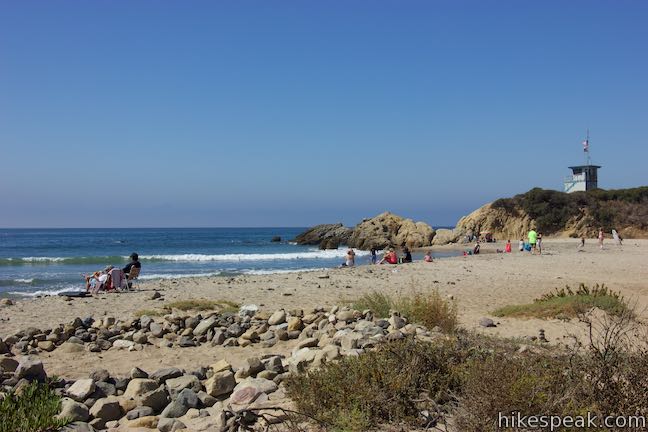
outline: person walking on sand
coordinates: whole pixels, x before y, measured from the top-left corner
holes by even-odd
[[[528,239],[532,254],[535,254],[536,249],[537,237],[537,233],[534,228],[531,228],[531,229],[528,234]]]
[[[598,239],[598,243],[601,250],[603,250],[603,246],[604,236],[603,227],[599,228]]]
[[[536,244],[537,249],[540,256],[542,253],[542,233],[538,233]]]
[[[584,249],[585,245],[585,236],[582,236],[581,238],[581,242],[579,248],[579,250]]]
[[[505,247],[505,252],[507,253],[511,253],[512,251],[512,247],[510,239],[508,239],[506,244]]]
[[[371,262],[372,264],[376,264],[377,262],[377,252],[376,248],[372,247],[370,251],[371,255]]]

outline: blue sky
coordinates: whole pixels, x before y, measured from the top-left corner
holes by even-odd
[[[503,1],[181,1],[55,1],[0,1],[0,227],[294,226],[340,221],[350,225],[387,209],[435,225],[453,225],[459,217],[489,201],[537,187],[560,189],[569,165],[583,163],[582,140],[589,127],[593,161],[604,166],[598,176],[601,188],[620,188],[647,185],[648,65],[648,1],[507,2]]]

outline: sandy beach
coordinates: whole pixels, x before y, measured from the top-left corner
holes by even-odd
[[[537,336],[539,329],[544,329],[550,343],[561,343],[568,335],[585,336],[584,326],[576,321],[498,318],[491,316],[494,309],[506,305],[526,303],[557,287],[602,284],[622,293],[631,303],[636,303],[641,318],[648,318],[648,240],[626,240],[621,248],[608,242],[603,251],[591,240],[582,251],[578,251],[578,239],[546,239],[542,256],[514,251],[510,254],[492,253],[497,249],[504,249],[501,243],[483,244],[481,255],[440,259],[432,263],[416,262],[411,264],[394,266],[384,265],[283,274],[148,281],[141,284],[137,292],[121,293],[106,293],[92,297],[67,300],[61,297],[48,297],[17,301],[15,305],[0,308],[0,336],[4,337],[27,327],[47,328],[72,321],[76,317],[114,317],[121,321],[132,318],[137,311],[161,309],[168,302],[186,299],[228,300],[241,304],[257,304],[262,311],[271,313],[278,308],[307,310],[318,306],[326,308],[345,303],[373,290],[401,296],[438,289],[443,296],[451,296],[458,305],[461,327],[506,337]],[[263,354],[257,347],[231,348],[202,346],[193,348],[171,349],[147,345],[143,351],[126,352],[122,351],[67,353],[61,350],[40,354],[49,372],[73,378],[84,376],[99,365],[117,374],[125,374],[134,366],[150,365],[151,370],[165,365],[190,369],[210,364],[223,357],[235,365],[252,352]],[[498,327],[482,329],[477,322],[483,317],[493,317]],[[292,343],[275,345],[270,351],[281,354],[290,352]],[[154,291],[159,291],[163,297],[151,300]]]

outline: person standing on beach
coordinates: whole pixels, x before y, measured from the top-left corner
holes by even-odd
[[[506,244],[505,247],[505,252],[507,253],[511,253],[512,249],[512,247],[510,239],[508,239]]]
[[[535,254],[537,239],[537,233],[534,228],[531,228],[531,229],[528,234],[528,240],[531,247],[531,250],[532,254]]]
[[[537,249],[539,254],[541,255],[542,253],[542,233],[538,233],[536,244]]]
[[[601,250],[603,250],[603,246],[604,236],[603,227],[599,228],[598,239],[599,246]]]
[[[521,239],[519,241],[519,250],[520,252],[524,251],[524,241],[525,240]]]
[[[584,249],[585,245],[585,236],[582,236],[581,238],[581,242],[579,248],[580,249]]]
[[[377,253],[376,248],[372,247],[370,251],[371,255],[371,262],[372,264],[376,264],[377,262]]]

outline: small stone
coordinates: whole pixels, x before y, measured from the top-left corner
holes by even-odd
[[[184,423],[174,418],[159,418],[157,427],[160,432],[171,432],[186,428]]]
[[[211,365],[210,366],[210,367],[214,373],[220,372],[222,371],[231,370],[231,366],[226,360],[222,359],[217,362]]]
[[[110,378],[110,375],[108,371],[104,369],[98,369],[90,373],[89,378],[93,379],[96,382],[102,381],[107,383]]]
[[[239,316],[242,317],[249,316],[247,317],[252,317],[256,314],[259,309],[258,305],[250,304],[249,305],[245,305],[240,308],[239,312]]]
[[[182,336],[178,342],[178,346],[183,347],[192,347],[196,346],[196,343],[191,336]]]
[[[153,429],[157,428],[158,422],[158,416],[144,416],[130,421],[127,425],[128,429],[142,428],[149,429]]]
[[[286,319],[286,314],[285,310],[281,309],[276,311],[272,314],[268,320],[268,324],[271,325],[275,325],[284,323]]]
[[[484,317],[479,320],[479,325],[482,327],[487,327],[485,328],[492,327],[496,327],[496,326],[493,320],[489,318],[485,317]]]
[[[141,406],[129,411],[126,415],[127,420],[132,420],[143,417],[151,416],[154,414],[154,410],[150,407],[146,406]]]
[[[178,395],[177,399],[173,401],[164,409],[160,415],[161,417],[174,418],[181,417],[187,412],[189,408],[194,408],[198,406],[199,400],[195,392],[185,387]]]
[[[137,402],[139,405],[148,407],[152,408],[154,412],[160,412],[168,403],[168,396],[166,391],[161,387],[146,393],[137,398]]]
[[[176,378],[183,375],[182,371],[177,368],[163,368],[165,369],[160,369],[150,374],[149,378],[155,380],[159,383],[164,383],[167,379]]]
[[[236,385],[234,374],[230,371],[225,371],[221,372],[217,372],[208,380],[205,383],[206,392],[210,395],[216,397],[226,394],[232,391]]]
[[[288,332],[301,330],[303,328],[303,324],[301,318],[297,317],[291,317],[288,321],[288,325],[287,330]]]
[[[316,347],[318,344],[319,340],[316,338],[306,338],[297,344],[296,348],[299,349],[307,347]]]
[[[199,380],[196,376],[192,375],[184,375],[177,378],[170,379],[166,381],[166,385],[169,393],[172,398],[175,398],[180,392],[186,388],[189,388],[196,392],[201,391],[201,385]]]
[[[47,341],[42,341],[37,343],[38,348],[44,351],[49,352],[53,351],[55,348],[55,344],[51,341],[49,341],[45,340]]]
[[[148,373],[141,369],[137,367],[134,367],[130,372],[130,377],[134,379],[137,378],[149,378]]]
[[[25,378],[29,380],[33,380],[44,381],[47,377],[41,360],[34,358],[27,357],[23,357],[19,362],[18,366],[15,371],[15,375],[18,379]]]
[[[118,401],[112,397],[104,398],[97,400],[90,410],[90,414],[96,419],[101,419],[104,423],[108,421],[114,420],[118,420],[122,415],[120,406]]]
[[[60,412],[56,417],[60,419],[66,418],[73,422],[77,421],[86,422],[89,418],[89,411],[87,407],[83,404],[75,401],[69,398],[63,398],[61,401],[61,408]]]
[[[130,381],[125,391],[123,396],[126,398],[130,398],[135,399],[153,390],[157,389],[159,385],[157,381],[152,379],[139,378],[135,378]]]

